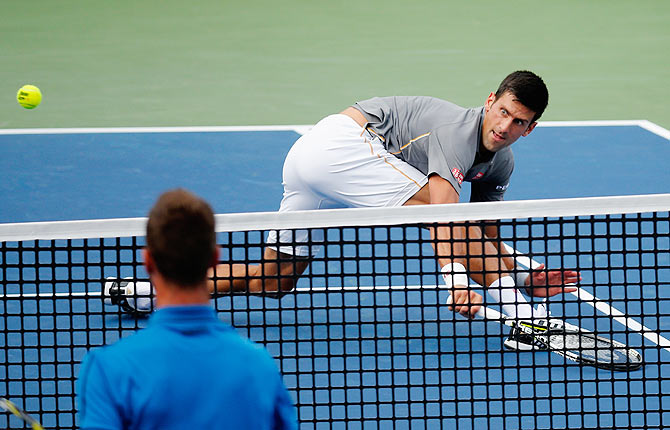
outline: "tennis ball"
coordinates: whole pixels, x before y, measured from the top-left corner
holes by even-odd
[[[30,85],[25,85],[19,89],[17,95],[17,100],[20,105],[27,109],[33,109],[41,103],[42,97],[41,91],[36,86]]]

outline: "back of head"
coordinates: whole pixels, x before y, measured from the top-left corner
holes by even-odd
[[[163,277],[184,287],[193,287],[205,280],[208,268],[213,264],[216,253],[216,241],[214,225],[214,216],[211,208],[207,202],[187,191],[180,189],[176,189],[162,194],[150,212],[147,227],[147,247],[152,256],[157,269]]]
[[[548,101],[548,91],[546,86],[541,77],[530,71],[515,71],[506,77],[501,83],[495,94],[497,98],[508,92],[514,95],[516,99],[528,108],[535,112],[534,121],[540,118],[546,108]]]

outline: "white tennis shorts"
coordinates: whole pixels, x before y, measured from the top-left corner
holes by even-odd
[[[427,183],[427,177],[417,169],[389,153],[385,148],[380,138],[364,129],[349,116],[339,114],[325,117],[308,132],[297,140],[287,155],[283,168],[283,179],[284,193],[279,212],[290,211],[358,207],[390,207],[401,206]],[[304,256],[315,255],[320,249],[318,243],[323,242],[323,230],[305,230],[271,232],[266,243],[274,249],[279,240],[279,252]],[[317,245],[309,247],[305,245],[287,245],[308,242]]]

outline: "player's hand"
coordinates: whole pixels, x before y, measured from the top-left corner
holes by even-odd
[[[532,271],[530,276],[526,280],[527,291],[533,296],[538,297],[550,297],[562,293],[567,293],[576,291],[577,287],[568,284],[574,284],[578,282],[582,279],[579,272],[571,270],[547,270],[544,264],[540,264],[537,268]]]
[[[449,308],[450,309],[470,319],[474,318],[477,312],[481,307],[480,305],[483,301],[482,296],[476,292],[467,289],[453,288],[451,291],[451,296],[448,302]]]

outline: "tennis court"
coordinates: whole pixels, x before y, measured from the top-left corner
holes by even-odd
[[[549,86],[550,102],[540,127],[514,145],[516,165],[507,201],[667,194],[670,175],[667,163],[670,153],[670,31],[670,2],[622,0],[502,3],[496,0],[387,2],[383,0],[322,2],[255,0],[251,2],[159,0],[99,2],[34,0],[3,3],[0,82],[0,307],[0,393],[39,419],[46,428],[76,428],[74,386],[81,359],[89,348],[116,341],[146,324],[102,302],[99,291],[105,276],[145,278],[137,249],[143,245],[142,220],[160,192],[180,185],[209,200],[224,226],[219,236],[226,258],[257,260],[264,232],[286,222],[273,217],[281,198],[281,167],[292,142],[311,124],[360,100],[385,95],[431,95],[465,106],[480,106],[502,77],[519,68],[537,72]],[[619,200],[579,201],[552,209],[564,215],[546,216],[551,203],[530,218],[506,205],[498,220],[522,263],[575,266],[583,273],[581,298],[570,295],[550,303],[553,314],[641,351],[645,366],[631,372],[613,372],[572,363],[554,353],[513,353],[502,348],[508,327],[478,319],[470,323],[448,310],[426,231],[442,214],[341,214],[325,221],[322,214],[298,221],[301,228],[328,221],[327,244],[295,292],[278,300],[244,295],[216,299],[220,317],[265,346],[276,357],[298,409],[301,429],[474,428],[653,428],[669,426],[670,333],[668,215],[666,210],[625,209]],[[38,85],[44,97],[38,109],[24,110],[15,101],[16,90],[26,84]],[[15,417],[1,414],[0,428],[23,428]],[[14,225],[54,221],[61,224]]]
[[[327,231],[328,244],[310,268],[311,276],[301,281],[298,291],[279,300],[241,295],[216,300],[221,317],[264,345],[277,357],[298,408],[301,428],[483,428],[582,428],[663,426],[670,420],[670,411],[665,404],[670,353],[663,339],[670,337],[670,299],[664,292],[670,282],[670,243],[666,208],[665,215],[571,217],[502,225],[503,234],[515,238],[511,244],[519,251],[551,266],[579,267],[583,274],[582,289],[636,320],[658,337],[642,335],[571,296],[550,306],[552,311],[586,328],[599,331],[642,351],[646,363],[640,371],[614,372],[568,363],[556,354],[506,352],[501,346],[507,331],[502,325],[479,320],[469,323],[445,308],[446,294],[440,289],[431,249],[420,226],[341,228]],[[282,159],[298,133],[289,127],[277,130],[80,130],[74,133],[6,132],[0,135],[0,145],[7,156],[1,168],[13,179],[0,186],[2,222],[144,217],[159,191],[175,186],[188,187],[211,201],[217,213],[275,211],[281,195],[280,176]],[[135,220],[111,221],[116,232],[105,238],[3,242],[2,395],[17,398],[49,428],[74,428],[74,385],[79,362],[89,346],[109,343],[145,324],[101,303],[99,280],[109,276],[146,278],[136,258],[143,242]],[[670,180],[664,161],[670,153],[669,132],[648,123],[634,124],[548,124],[515,145],[517,167],[508,200],[664,193]],[[225,258],[252,260],[260,258],[263,229],[249,216],[247,232],[221,234]],[[566,154],[582,154],[591,164],[565,165]],[[33,159],[55,168],[37,176]],[[105,226],[95,223],[75,226],[76,233]],[[635,142],[635,159],[619,156]],[[15,227],[1,231],[19,236],[28,234]],[[9,428],[20,426],[10,419]],[[73,229],[67,223],[56,228]]]

